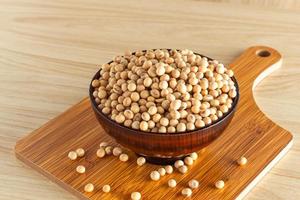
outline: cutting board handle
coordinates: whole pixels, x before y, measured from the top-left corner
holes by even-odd
[[[265,46],[254,46],[247,49],[236,59],[228,66],[235,72],[235,76],[240,84],[241,82],[244,87],[240,88],[242,93],[247,91],[252,93],[253,88],[265,77],[281,66],[282,61],[282,57],[280,53],[276,50],[272,48]],[[246,85],[242,83],[249,83]]]

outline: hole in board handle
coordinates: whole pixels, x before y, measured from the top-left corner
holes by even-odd
[[[258,55],[260,57],[268,57],[272,54],[268,51],[266,50],[258,50],[257,52],[256,50],[256,55]]]

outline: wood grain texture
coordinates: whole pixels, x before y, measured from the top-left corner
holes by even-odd
[[[183,175],[178,172],[163,178],[157,182],[151,181],[149,175],[151,171],[159,167],[148,164],[143,167],[136,166],[136,156],[130,152],[130,162],[122,163],[116,158],[109,157],[97,160],[96,152],[99,147],[100,142],[108,140],[114,145],[118,145],[108,137],[103,128],[99,126],[92,110],[89,100],[84,100],[45,125],[19,141],[16,146],[16,153],[17,157],[52,180],[82,199],[128,199],[132,191],[140,191],[144,199],[184,199],[179,192],[187,185],[188,181],[194,178],[201,182],[201,187],[192,194],[195,199],[235,199],[293,139],[291,134],[274,123],[263,114],[256,105],[253,95],[253,85],[257,77],[270,68],[281,62],[281,56],[276,50],[266,47],[257,46],[248,49],[229,66],[234,70],[240,89],[240,101],[234,117],[229,125],[218,139],[207,147],[195,164],[191,167],[188,173]],[[69,161],[67,153],[80,147],[86,148],[88,153],[86,157],[78,162]],[[84,185],[90,182],[96,186],[96,191],[89,194],[83,192]],[[218,179],[225,180],[226,186],[225,190],[216,190],[213,186]],[[241,156],[248,157],[249,163],[244,167],[239,167],[235,162]],[[87,166],[87,174],[79,176],[74,169],[80,164]],[[177,190],[167,188],[167,180],[174,177],[178,182]],[[109,194],[102,193],[100,188],[106,184],[110,184],[113,191]],[[257,52],[266,52],[271,55],[267,57],[258,56]]]
[[[97,69],[97,65],[109,61],[114,55],[122,53],[127,48],[132,50],[163,47],[178,48],[188,48],[215,58],[228,64],[247,47],[254,44],[262,44],[275,47],[284,55],[283,66],[261,82],[255,90],[255,99],[261,109],[273,120],[293,133],[295,141],[292,149],[287,155],[258,185],[247,197],[252,200],[276,199],[300,199],[300,193],[300,147],[299,135],[300,131],[300,92],[298,84],[300,80],[300,48],[300,14],[297,8],[298,1],[272,0],[235,2],[226,0],[219,2],[201,2],[190,0],[154,1],[140,1],[130,0],[125,2],[120,0],[100,1],[88,1],[76,0],[71,2],[59,0],[48,1],[30,0],[0,0],[0,87],[1,91],[0,100],[0,199],[60,200],[64,199],[77,199],[24,165],[16,159],[13,151],[16,141],[34,130],[86,96],[90,79]]]
[[[217,3],[221,3],[239,5],[243,5],[257,7],[273,8],[278,9],[296,10],[300,10],[300,2],[296,0],[193,0],[195,1],[212,2]]]

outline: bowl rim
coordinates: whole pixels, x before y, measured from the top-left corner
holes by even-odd
[[[100,68],[94,75],[90,83],[89,88],[89,97],[93,108],[97,113],[98,114],[112,123],[113,125],[123,129],[126,129],[130,132],[134,132],[137,134],[141,134],[151,136],[159,136],[157,135],[164,136],[172,136],[187,135],[197,133],[199,133],[199,131],[204,132],[209,129],[213,128],[221,123],[234,113],[236,108],[239,101],[240,96],[239,89],[239,85],[237,80],[235,76],[231,77],[231,78],[235,84],[237,93],[237,96],[234,98],[232,106],[227,113],[221,117],[221,118],[214,122],[209,125],[205,125],[204,127],[198,128],[194,130],[187,131],[181,132],[176,132],[172,133],[168,132],[164,133],[156,132],[150,132],[139,130],[135,130],[137,129],[130,128],[118,123],[115,121],[111,119],[99,109],[98,108],[97,104],[93,95],[94,89],[92,85],[92,81],[99,78],[100,76]],[[206,57],[209,61],[215,60],[202,54],[197,53],[193,53],[202,57]],[[111,61],[106,64],[109,64],[113,62],[114,61]],[[146,50],[142,50],[143,52],[148,51]],[[133,52],[132,54],[136,53],[137,52]],[[153,49],[151,50],[155,50],[157,49]],[[169,50],[171,49],[166,49]]]

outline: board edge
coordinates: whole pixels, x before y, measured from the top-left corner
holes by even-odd
[[[244,199],[247,195],[262,179],[280,160],[284,157],[291,148],[293,144],[293,136],[292,138],[286,146],[282,149],[280,153],[278,153],[276,157],[257,175],[246,187],[235,199],[236,200],[240,200]],[[291,136],[293,135],[289,133]]]
[[[87,97],[85,97],[78,102],[74,104],[69,107],[67,107],[64,111],[52,118],[46,122],[44,123],[40,126],[29,133],[24,135],[25,136],[20,137],[16,142],[14,146],[14,151],[17,156],[19,155],[20,156],[22,150],[20,146],[21,145],[23,144],[24,140],[29,139],[27,138],[32,137],[36,134],[40,134],[39,133],[38,131],[43,128],[50,124],[56,120],[60,117],[67,113],[74,108],[74,106],[84,103],[86,102],[84,101],[89,101],[89,98]]]
[[[75,197],[81,200],[89,200],[89,198],[84,196],[83,193],[82,193],[66,184],[58,179],[54,176],[46,171],[41,169],[39,166],[31,162],[27,159],[20,153],[17,151],[15,151],[15,154],[16,158],[27,166],[31,168],[40,174],[48,180],[50,180],[50,181],[71,194]]]

